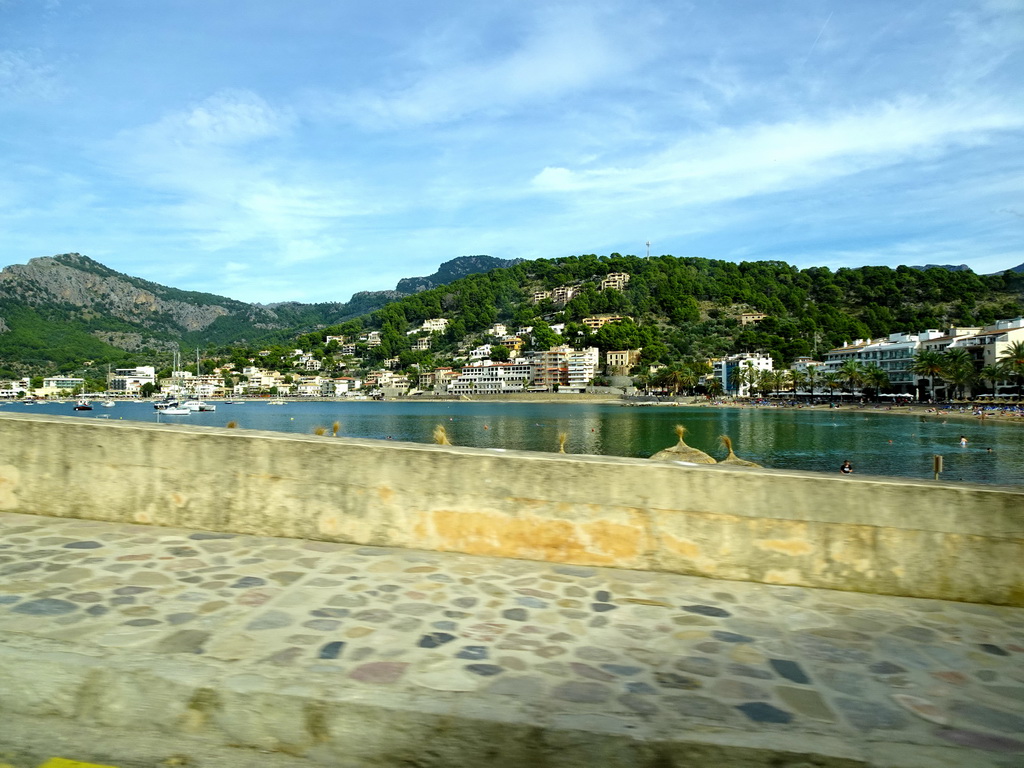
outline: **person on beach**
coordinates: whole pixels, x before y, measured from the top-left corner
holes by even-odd
[[[853,470],[852,466],[849,460],[843,462],[840,468],[840,472],[844,474],[852,474]]]

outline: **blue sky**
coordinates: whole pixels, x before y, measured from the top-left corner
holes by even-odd
[[[123,272],[168,285],[251,301],[345,301],[354,291],[392,289],[400,277],[431,274],[443,260],[473,254],[530,259],[594,253],[662,253],[734,260],[778,259],[802,267],[953,263],[990,273],[1024,263],[1024,3],[1019,0],[706,1],[594,0],[579,2],[396,0],[385,2],[172,0],[0,0],[0,266],[76,251]]]

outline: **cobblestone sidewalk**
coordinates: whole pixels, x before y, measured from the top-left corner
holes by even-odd
[[[1024,766],[1024,609],[710,580],[646,572],[566,566],[492,558],[6,514],[0,518],[0,645],[37,640],[52,648],[80,648],[93,659],[133,656],[222,669],[224,686],[258,675],[284,685],[315,683],[382,706],[415,706],[586,733],[614,734],[644,742],[682,738],[826,753],[873,765],[928,766]],[[0,686],[0,710],[17,694]]]

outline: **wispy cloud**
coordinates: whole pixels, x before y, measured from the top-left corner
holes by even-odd
[[[540,191],[567,194],[604,192],[615,197],[643,190],[659,195],[671,194],[672,203],[735,199],[823,183],[874,168],[919,159],[954,145],[971,145],[985,142],[993,133],[1024,128],[1024,107],[974,103],[936,104],[910,99],[895,103],[886,103],[849,113],[781,123],[723,128],[684,139],[661,151],[637,158],[636,164],[624,167],[583,168],[545,167],[533,177],[533,185]]]
[[[932,251],[955,263],[1023,262],[1020,218],[999,211],[1024,211],[1024,109],[1018,93],[1024,76],[1024,8],[1018,0],[937,0],[933,3],[665,3],[660,0],[458,3],[355,4],[310,0],[299,14],[281,3],[261,2],[244,19],[217,5],[130,3],[116,13],[105,5],[0,0],[0,222],[10,259],[79,249],[122,271],[185,287],[265,301],[343,299],[356,290],[390,288],[399,277],[432,272],[440,262],[467,253],[540,258],[583,252],[637,252],[649,237],[658,252],[723,258],[895,262]]]
[[[272,108],[264,99],[249,91],[239,90],[227,90],[218,93],[187,109],[167,115],[155,123],[134,132],[141,143],[187,146],[235,146],[283,135],[291,129],[293,118],[287,111]]]
[[[57,70],[53,63],[47,61],[39,50],[0,50],[0,98],[13,102],[30,101],[51,101],[60,96],[63,90]]]
[[[545,8],[499,32],[503,40],[492,48],[467,45],[461,38],[475,39],[482,30],[465,30],[459,22],[426,31],[429,47],[420,42],[417,49],[430,50],[442,45],[449,53],[439,58],[435,55],[408,56],[405,70],[369,89],[328,99],[328,109],[369,128],[393,128],[458,120],[476,115],[498,115],[546,103],[567,95],[596,88],[641,66],[651,52],[651,43],[646,48],[633,45],[641,39],[644,23],[634,18],[631,27],[625,27],[626,17],[583,5]]]

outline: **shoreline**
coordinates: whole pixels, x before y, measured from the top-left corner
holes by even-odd
[[[286,403],[320,402],[341,403],[409,402],[446,404],[461,403],[550,404],[580,403],[629,407],[662,408],[699,408],[752,410],[761,409],[789,409],[819,411],[833,410],[901,416],[915,416],[926,419],[941,420],[976,421],[984,423],[1019,424],[1024,425],[1024,408],[1016,411],[1005,411],[990,404],[975,404],[939,406],[916,403],[896,405],[881,403],[844,403],[834,408],[825,403],[792,405],[764,402],[677,400],[658,402],[639,400],[627,400],[617,395],[601,393],[533,393],[524,395],[514,394],[477,395],[466,398],[440,397],[393,397],[380,400],[368,399],[321,397],[284,398]],[[208,398],[208,402],[219,405],[227,405],[224,400],[233,400],[235,404],[266,403],[272,398]],[[150,404],[154,399],[122,398],[109,398],[112,402]],[[2,404],[21,404],[16,399]],[[980,407],[983,415],[976,415],[975,410]]]

